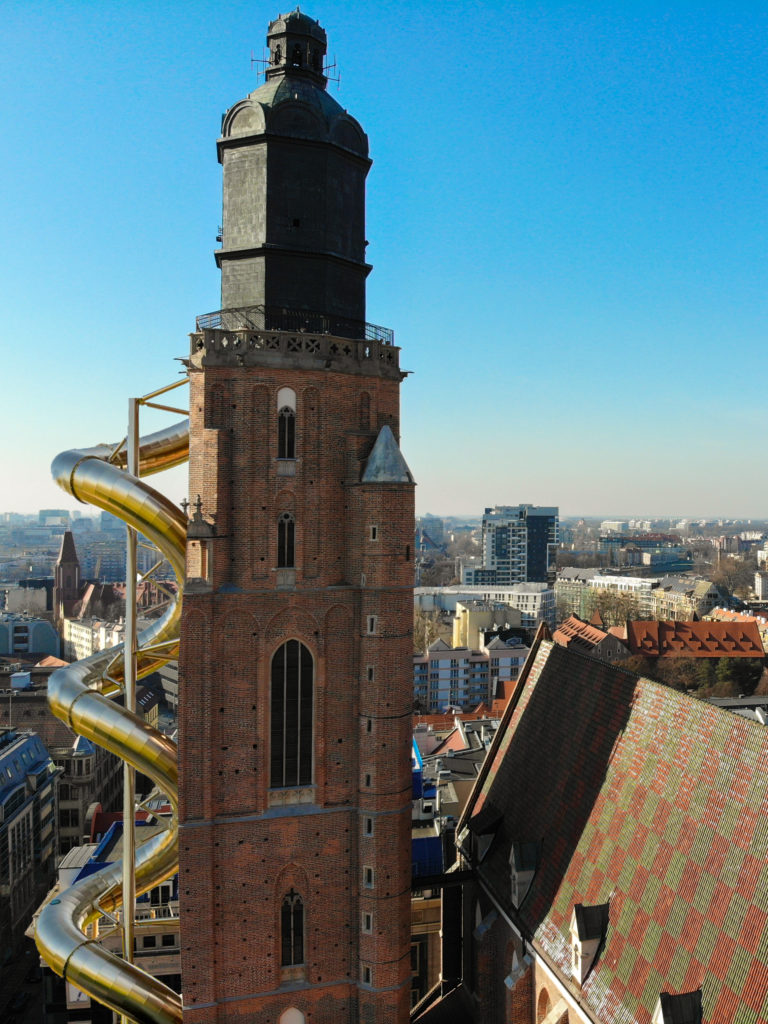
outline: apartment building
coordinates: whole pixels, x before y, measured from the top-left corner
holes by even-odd
[[[442,640],[436,640],[425,654],[414,654],[414,702],[421,710],[431,713],[451,708],[470,710],[482,702],[488,705],[493,701],[500,680],[516,680],[529,652],[528,648],[519,643],[506,643],[497,637],[479,649],[464,647],[451,647]]]
[[[541,507],[529,505],[486,507],[482,522],[482,567],[462,566],[462,582],[469,585],[497,585],[504,586],[531,581],[545,582],[554,580],[557,552],[559,511],[557,507]]]

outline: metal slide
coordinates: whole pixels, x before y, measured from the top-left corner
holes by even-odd
[[[121,645],[54,672],[48,684],[49,703],[54,713],[75,731],[112,752],[151,778],[174,807],[171,827],[145,842],[136,850],[136,894],[146,891],[176,873],[178,860],[177,805],[177,752],[175,743],[108,698],[120,692],[123,675],[123,650]],[[122,900],[122,866],[119,861],[76,883],[45,906],[38,919],[35,939],[40,954],[52,969],[96,1000],[140,1024],[182,1024],[181,997],[158,980],[106,950],[85,932],[102,914],[113,915]],[[185,570],[186,517],[182,510],[138,478],[127,473],[125,448],[123,444],[63,452],[53,461],[52,472],[56,483],[75,498],[113,513],[150,540],[170,562],[179,584],[179,596],[164,615],[138,636],[138,676],[144,676],[177,656],[181,599]],[[140,439],[139,446],[141,476],[177,465],[188,459],[188,421]]]

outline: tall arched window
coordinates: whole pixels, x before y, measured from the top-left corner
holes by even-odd
[[[299,894],[292,889],[283,898],[281,910],[281,966],[292,966],[304,964],[304,911],[303,902]]]
[[[286,512],[279,517],[278,524],[278,557],[277,564],[278,568],[293,568],[295,565],[295,524],[293,516]]]
[[[287,640],[274,654],[271,667],[270,772],[270,784],[274,789],[312,784],[313,694],[313,660],[310,651],[297,640]]]
[[[295,459],[295,414],[294,410],[286,406],[280,409],[278,416],[278,458],[283,459]]]
[[[296,459],[296,433],[295,429],[297,404],[295,390],[286,387],[278,389],[276,405],[278,420],[278,459]]]

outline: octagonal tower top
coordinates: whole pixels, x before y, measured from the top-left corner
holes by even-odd
[[[327,37],[325,31],[318,22],[303,13],[297,7],[294,11],[280,16],[269,25],[267,36],[267,44],[269,48],[269,64],[266,71],[266,80],[287,75],[295,75],[309,78],[322,88],[326,87],[326,77],[323,72],[325,55],[327,50]]]

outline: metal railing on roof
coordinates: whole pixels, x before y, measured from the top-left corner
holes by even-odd
[[[339,337],[379,342],[388,345],[394,345],[394,330],[366,322],[318,312],[262,306],[253,306],[220,310],[198,316],[196,320],[196,331],[208,329],[272,331],[287,331],[300,333],[323,334]]]

